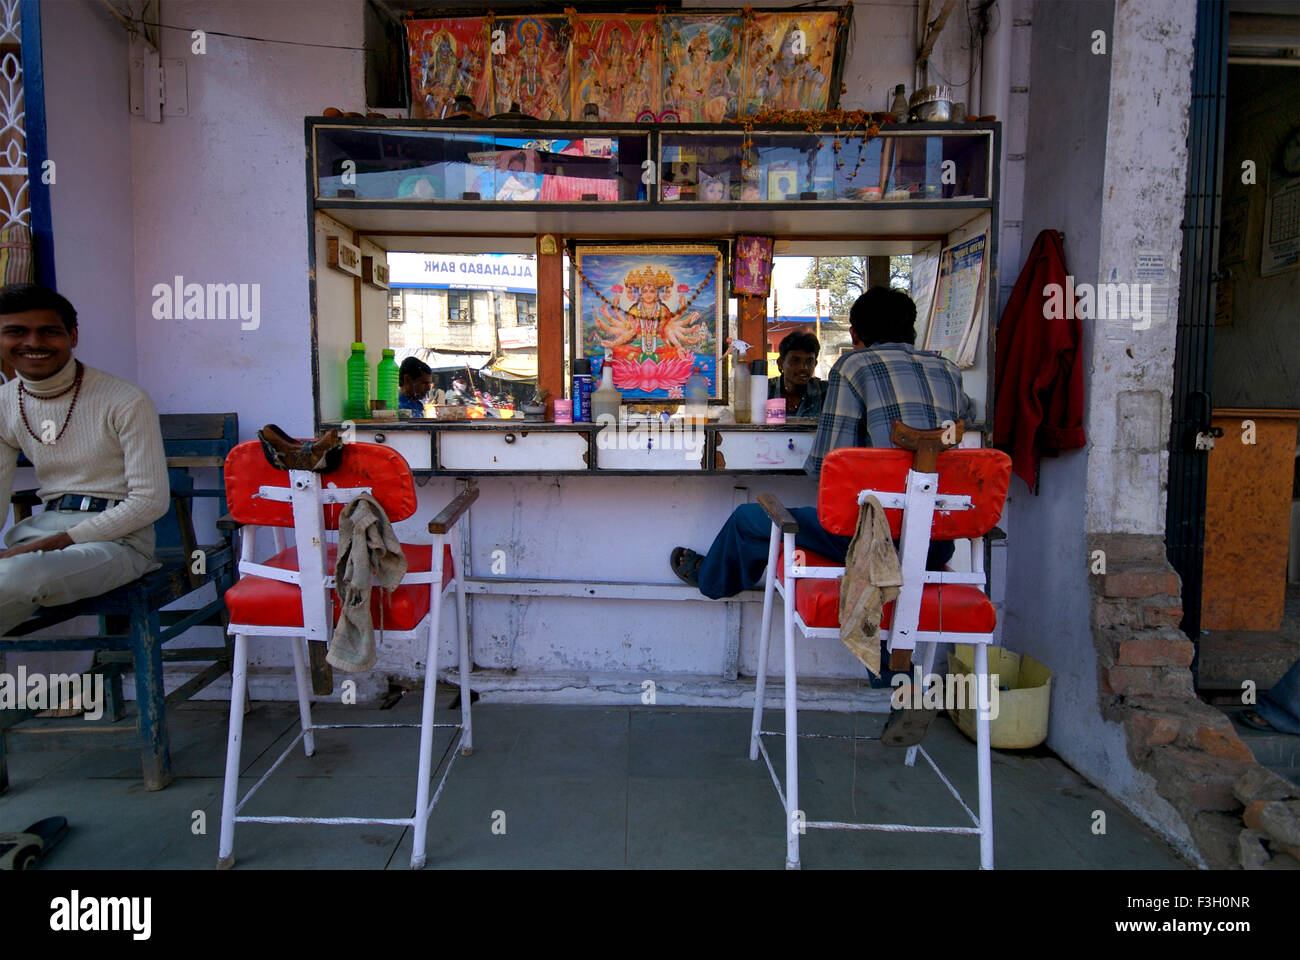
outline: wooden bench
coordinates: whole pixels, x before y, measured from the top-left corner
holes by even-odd
[[[218,500],[217,517],[226,513],[223,467],[226,455],[238,443],[238,419],[235,413],[161,415],[160,420],[171,488],[172,508],[155,525],[157,569],[111,592],[70,604],[45,608],[0,640],[0,655],[5,651],[96,651],[92,671],[105,676],[104,722],[91,728],[113,733],[125,713],[121,675],[134,671],[143,780],[147,790],[160,790],[172,780],[166,717],[167,705],[184,701],[230,670],[233,643],[225,634],[224,592],[235,581],[234,531],[214,528],[212,542],[200,544],[194,530],[192,504],[196,496]],[[222,645],[164,651],[164,645],[198,624],[222,627]],[[25,639],[30,633],[83,616],[100,617],[100,631],[95,635]],[[5,731],[40,712],[36,710],[0,710],[0,794],[8,788]],[[207,666],[168,695],[164,689],[163,662],[207,662]],[[210,584],[215,584],[215,597],[197,609],[165,611],[160,609]],[[13,495],[15,521],[26,518],[39,502],[32,490]],[[218,469],[218,484],[212,488],[196,488],[190,469]],[[87,720],[77,719],[79,726],[92,726]]]

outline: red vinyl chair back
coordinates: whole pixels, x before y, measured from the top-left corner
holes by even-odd
[[[391,522],[396,523],[413,515],[417,505],[414,483],[407,461],[394,450],[386,446],[368,443],[345,444],[338,469],[321,475],[323,487],[353,488],[369,487]],[[289,487],[290,473],[268,464],[259,441],[247,441],[237,445],[226,457],[225,479],[229,511],[235,520],[244,524],[284,527],[294,527],[292,503],[256,497],[259,488],[265,486]],[[337,529],[339,515],[346,504],[332,504],[325,507],[326,529]]]
[[[1000,517],[1007,494],[1011,472],[1011,460],[1003,451],[992,449],[959,449],[941,452],[938,456],[938,495],[966,495],[971,497],[975,509],[943,513],[935,510],[931,536],[933,540],[949,540],[981,537],[992,529]],[[831,452],[822,464],[818,496],[818,518],[828,532],[849,537],[854,535],[859,514],[858,495],[864,488],[884,492],[904,493],[913,458],[912,452],[895,448],[840,448]],[[889,508],[886,512],[892,536],[896,541],[901,535],[902,510]]]

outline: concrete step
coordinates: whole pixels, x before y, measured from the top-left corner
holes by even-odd
[[[1233,720],[1235,731],[1250,750],[1259,764],[1272,768],[1292,769],[1300,768],[1300,735],[1292,735],[1283,733],[1257,730],[1241,721],[1240,715],[1247,707],[1221,707]]]
[[[1212,631],[1202,635],[1199,645],[1198,688],[1202,690],[1241,690],[1243,681],[1251,680],[1259,693],[1270,689],[1300,656],[1300,631],[1292,620],[1284,621],[1285,630],[1270,632],[1234,631]]]

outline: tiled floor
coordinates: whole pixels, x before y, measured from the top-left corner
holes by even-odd
[[[764,763],[748,761],[749,712],[741,710],[658,707],[567,707],[479,703],[474,709],[474,754],[457,760],[430,823],[428,868],[783,868],[783,815]],[[172,713],[171,731],[175,782],[157,794],[143,791],[131,738],[91,737],[83,733],[31,733],[10,735],[10,792],[0,797],[0,833],[54,814],[67,816],[72,831],[42,868],[214,868],[216,857],[227,715],[221,703],[190,703]],[[1169,846],[1050,754],[993,753],[997,867],[1006,868],[1185,868]],[[414,803],[417,730],[324,730],[310,759],[295,751],[243,811],[251,814],[404,817]],[[962,824],[963,813],[927,766],[904,767],[903,752],[865,741],[805,740],[800,742],[802,804],[809,818]],[[240,824],[235,842],[237,868],[407,868],[411,831],[395,827]],[[975,868],[979,858],[975,837],[810,831],[802,840],[804,868]],[[297,732],[296,709],[288,703],[257,703],[246,719],[241,792],[256,780]],[[974,747],[944,718],[925,740],[928,749],[971,805],[975,798]],[[320,706],[316,722],[418,722],[418,698],[407,698],[390,712],[364,707]],[[875,734],[883,716],[805,713],[800,728],[808,732]],[[453,731],[442,730],[434,760],[446,755]],[[1097,809],[1106,812],[1106,833],[1092,832]],[[781,738],[770,738],[769,751],[780,761]],[[779,712],[768,711],[767,729],[779,726]],[[438,720],[454,721],[456,714],[440,709]]]

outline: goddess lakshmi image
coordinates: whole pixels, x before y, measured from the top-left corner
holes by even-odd
[[[702,272],[715,264],[715,254],[692,254],[687,258],[607,257],[607,265],[584,264],[584,277],[602,292],[598,303],[593,303],[589,315],[593,329],[586,340],[588,354],[608,348],[616,387],[643,396],[677,396],[695,369],[704,370],[707,378],[715,363],[716,334],[714,328],[718,297],[715,274]],[[675,261],[691,264],[683,269],[699,278],[695,287],[678,282]],[[611,271],[621,262],[627,271],[621,284],[609,282],[621,276]],[[708,280],[701,288],[699,279]]]
[[[651,76],[655,57],[653,32],[656,23],[651,18],[618,20],[591,18],[586,22],[587,42],[577,46],[579,76],[574,113],[577,117],[586,103],[597,104],[600,120],[634,121],[641,113],[654,107]]]
[[[665,32],[672,30],[671,36],[665,37],[665,103],[677,111],[682,122],[719,122],[736,114],[735,101],[739,94],[738,84],[733,83],[732,72],[740,45],[740,22],[738,18],[727,18],[734,21],[729,41],[724,43],[725,56],[715,59],[716,50],[708,25],[695,27],[696,31],[683,48],[683,34],[693,27],[665,24]]]
[[[549,20],[545,27],[538,18],[528,17],[517,21],[506,54],[493,57],[494,99],[500,111],[508,109],[510,102],[517,102],[525,115],[543,120],[568,118],[568,72],[565,53],[554,26]]]
[[[743,236],[738,239],[735,275],[734,294],[739,295],[766,297],[770,291],[770,277],[772,246],[772,238],[752,236]]]

